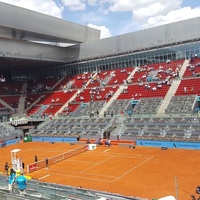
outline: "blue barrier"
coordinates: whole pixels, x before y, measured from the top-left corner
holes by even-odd
[[[7,146],[21,142],[20,141],[20,139],[18,138],[14,139],[6,140],[5,141],[6,146]],[[3,144],[0,145],[1,147],[2,145]]]
[[[77,142],[77,138],[75,137],[45,137],[37,136],[33,136],[32,139],[32,141],[37,142],[65,142],[72,143]]]
[[[158,147],[164,147],[171,148],[188,149],[194,149],[199,150],[200,148],[200,143],[198,142],[189,142],[173,141],[161,141],[157,140],[153,141],[147,140],[137,140],[137,146],[141,146]]]
[[[39,142],[62,142],[73,143],[77,142],[77,138],[75,137],[43,137],[39,136],[41,137],[34,136],[33,138],[32,136],[32,141]],[[5,141],[6,145],[7,146],[21,142],[20,141],[20,139],[19,138],[15,139],[7,140]],[[1,144],[0,146],[1,148]]]
[[[157,147],[161,148],[162,147],[172,148],[187,149],[191,149],[200,150],[200,143],[198,142],[190,142],[172,141],[167,141],[153,140],[155,141],[147,140],[137,140],[137,146]],[[38,136],[33,136],[32,139],[32,141],[37,142],[54,142],[63,143],[61,142],[73,143],[77,142],[77,138],[75,137],[48,137],[42,136],[44,137]],[[6,142],[6,146],[18,143],[20,142],[20,139],[18,138],[16,139],[8,140],[4,141]]]

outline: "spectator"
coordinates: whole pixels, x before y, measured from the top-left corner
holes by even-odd
[[[121,140],[121,135],[123,135],[119,132],[117,135],[117,140]]]
[[[187,87],[184,87],[184,93],[188,93]]]
[[[27,180],[24,176],[22,171],[20,174],[21,175],[17,177],[15,183],[16,181],[16,185],[17,184],[20,195],[21,196],[25,196],[25,192],[27,187]]]
[[[8,183],[8,189],[12,194],[13,192],[13,188],[15,181],[16,174],[14,170],[13,170],[11,167],[10,172]]]

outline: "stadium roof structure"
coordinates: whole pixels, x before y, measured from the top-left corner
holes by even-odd
[[[67,21],[54,17],[43,14],[22,8],[4,3],[0,2],[0,40],[1,44],[0,51],[0,60],[4,62],[0,62],[0,69],[9,69],[17,68],[13,66],[16,65],[20,70],[20,66],[32,66],[40,68],[43,66],[55,66],[64,63],[57,60],[57,61],[49,59],[49,61],[45,59],[41,61],[40,56],[42,54],[38,54],[38,58],[31,58],[25,59],[21,52],[28,50],[32,48],[33,49],[40,52],[49,50],[49,53],[56,51],[65,51],[57,44],[63,43],[76,45],[82,43],[90,41],[98,40],[100,37],[100,31],[92,28]],[[10,49],[14,49],[15,53],[11,55]]]
[[[89,27],[77,24],[57,18],[11,5],[0,2],[0,71],[26,71],[41,69],[41,70],[65,66],[70,66],[74,67],[80,65],[85,66],[90,64],[94,66],[92,62],[96,62],[96,65],[104,63],[110,64],[112,59],[129,57],[134,59],[134,55],[138,54],[138,58],[142,57],[142,52],[150,55],[154,52],[158,52],[155,57],[161,52],[162,56],[172,53],[177,55],[183,53],[185,57],[193,52],[194,45],[199,45],[200,39],[200,17],[185,20],[129,33],[108,38],[100,39],[100,31]],[[60,43],[71,44],[68,46],[59,46]]]

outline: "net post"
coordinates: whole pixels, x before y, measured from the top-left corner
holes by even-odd
[[[29,169],[29,165],[27,165],[27,172],[29,173],[30,172]]]

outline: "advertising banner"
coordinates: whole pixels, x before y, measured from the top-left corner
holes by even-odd
[[[32,140],[32,136],[25,136],[24,138],[24,142],[31,142]]]

